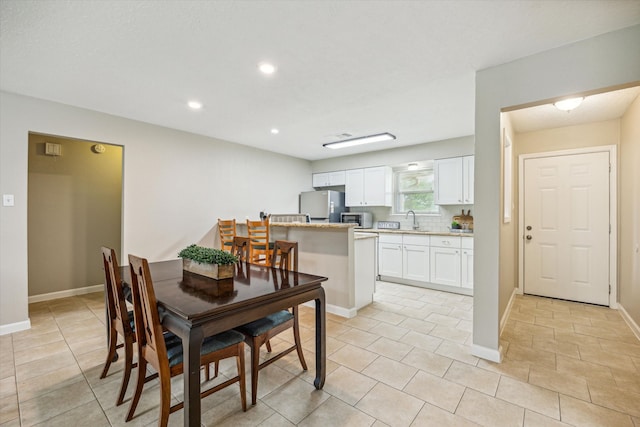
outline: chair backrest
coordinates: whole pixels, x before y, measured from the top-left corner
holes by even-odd
[[[221,249],[231,249],[231,245],[233,244],[233,240],[236,234],[236,219],[226,220],[218,219],[218,228],[220,239]]]
[[[250,255],[251,257],[250,262],[254,263],[261,261],[256,257],[260,254],[264,254],[264,259],[262,259],[263,263],[267,265],[271,265],[269,245],[269,220],[267,217],[266,219],[257,221],[247,220],[247,230],[250,247]]]
[[[284,270],[298,271],[298,242],[294,241],[276,240],[274,244],[272,260],[272,266]]]
[[[111,248],[103,247],[101,249],[105,273],[105,291],[107,296],[109,315],[111,319],[117,319],[121,325],[124,333],[134,333],[131,329],[122,283],[118,262],[115,250]]]
[[[133,303],[134,309],[134,315],[138,348],[143,357],[157,370],[168,368],[168,359],[165,341],[163,335],[163,330],[160,322],[156,299],[148,263],[147,259],[129,255],[129,261],[131,273]]]
[[[249,261],[249,251],[250,239],[247,237],[239,236],[235,236],[233,240],[232,253],[233,254],[238,257],[239,261],[244,262]]]

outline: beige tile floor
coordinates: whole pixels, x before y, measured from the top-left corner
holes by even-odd
[[[260,372],[258,404],[243,414],[236,385],[203,400],[203,424],[238,426],[528,426],[640,426],[640,343],[615,310],[530,296],[518,297],[501,338],[505,353],[503,364],[494,364],[470,355],[472,320],[472,298],[465,296],[380,282],[374,302],[349,320],[330,315],[327,322],[328,371],[324,390],[316,391],[312,385],[314,368],[313,309],[302,307],[301,322],[308,372],[302,372],[295,355],[290,355]],[[158,382],[147,384],[134,421],[124,424],[131,387],[124,405],[114,406],[122,372],[122,359],[112,367],[108,378],[98,379],[106,353],[103,296],[99,293],[29,305],[32,329],[0,337],[0,426],[144,426],[158,423]],[[170,425],[182,425],[182,410],[170,416]],[[179,377],[173,381],[174,398],[183,396]],[[224,363],[221,377],[234,374],[235,364]],[[274,340],[276,347],[287,343]]]

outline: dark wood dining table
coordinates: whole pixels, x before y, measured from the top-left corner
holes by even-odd
[[[310,301],[315,300],[316,366],[315,389],[322,389],[326,373],[326,328],[325,293],[321,285],[326,277],[246,263],[237,263],[233,279],[216,280],[182,270],[182,259],[149,263],[162,324],[165,328],[181,338],[184,352],[184,426],[201,426],[200,377],[200,352],[203,339],[263,317],[271,313]],[[121,266],[121,275],[125,286],[131,283],[129,266]]]

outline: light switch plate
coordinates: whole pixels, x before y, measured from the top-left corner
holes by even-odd
[[[3,197],[3,206],[14,206],[14,195],[10,194],[4,194]]]

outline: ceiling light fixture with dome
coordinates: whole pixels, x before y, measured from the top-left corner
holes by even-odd
[[[576,108],[581,104],[584,99],[584,97],[578,97],[574,98],[571,98],[558,101],[554,103],[554,106],[560,110],[565,111],[570,111]]]

